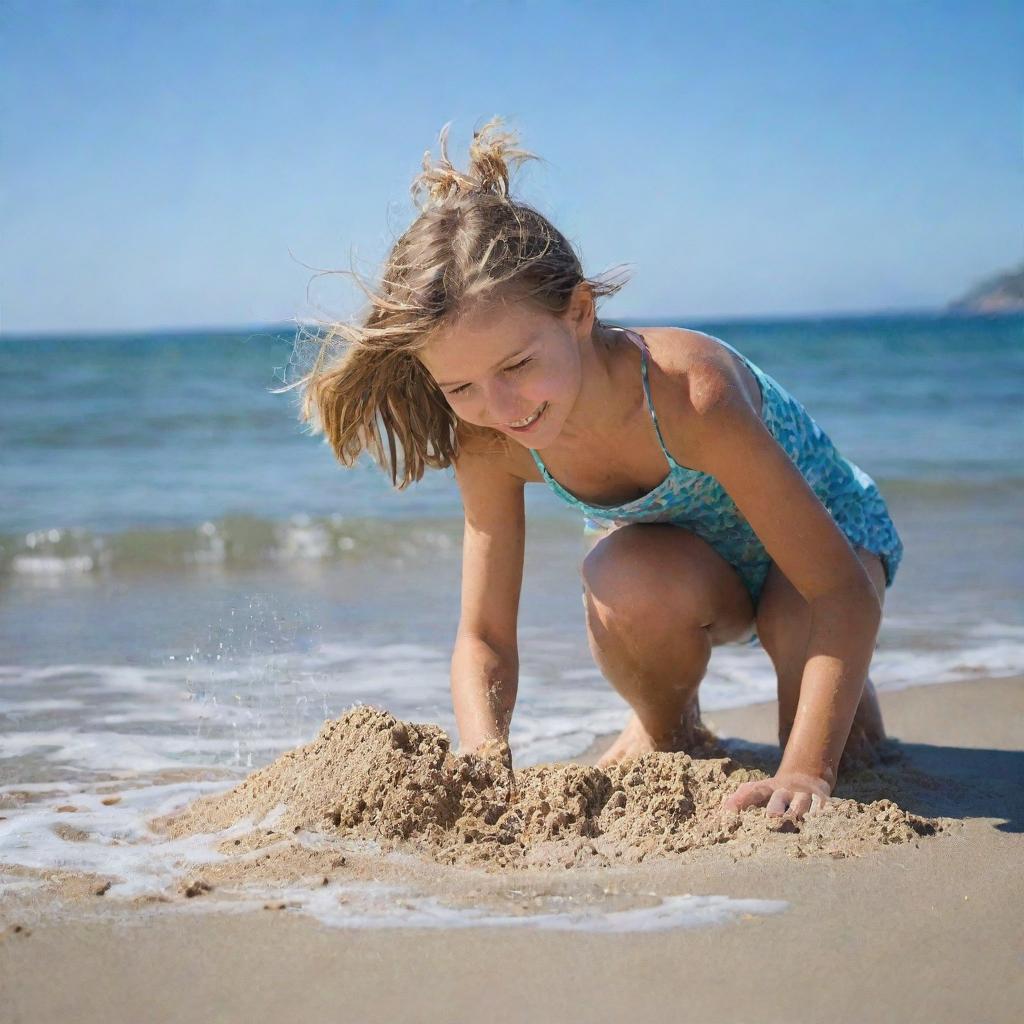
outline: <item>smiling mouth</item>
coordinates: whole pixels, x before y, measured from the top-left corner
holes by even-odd
[[[547,408],[548,403],[544,402],[532,415],[514,423],[505,424],[509,429],[518,430],[524,430],[528,429],[537,421]]]

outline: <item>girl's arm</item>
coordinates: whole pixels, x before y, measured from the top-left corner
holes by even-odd
[[[517,619],[523,572],[525,533],[524,481],[508,472],[497,455],[485,456],[462,452],[456,462],[455,471],[465,512],[460,620],[452,658],[451,687],[462,751],[473,751],[496,741],[506,741],[518,687]]]
[[[770,814],[791,808],[802,815],[814,795],[827,796],[835,785],[838,765],[866,679],[881,619],[881,607],[874,587],[851,545],[787,453],[774,438],[746,396],[734,366],[704,360],[690,367],[685,375],[685,401],[661,402],[660,408],[680,410],[670,414],[670,431],[687,440],[688,465],[714,475],[734,500],[775,563],[811,606],[811,625],[795,721],[776,776],[766,782],[747,784],[725,804],[734,809],[767,802]]]

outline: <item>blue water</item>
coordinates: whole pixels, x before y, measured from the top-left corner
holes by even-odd
[[[347,471],[298,423],[295,392],[276,395],[292,356],[291,332],[243,331],[0,340],[2,491],[0,514],[0,735],[0,784],[100,778],[108,774],[210,764],[242,771],[313,735],[322,721],[357,700],[383,704],[401,716],[453,726],[448,689],[449,658],[459,615],[461,508],[451,472],[435,472],[400,494],[371,462]],[[801,400],[842,451],[879,483],[905,543],[905,558],[890,592],[871,676],[880,688],[1018,672],[1024,662],[1024,522],[1020,514],[1024,492],[1024,317],[937,316],[683,324],[721,337],[751,358]],[[529,531],[520,620],[520,689],[511,738],[519,763],[571,755],[625,720],[625,707],[596,670],[588,650],[580,600],[581,523],[544,486],[527,488]],[[701,692],[705,709],[772,699],[775,677],[763,650],[717,647]]]
[[[432,472],[415,487],[399,494],[372,464],[344,471],[321,441],[305,434],[296,414],[297,393],[273,394],[287,370],[293,344],[290,332],[248,331],[241,333],[194,333],[11,339],[0,341],[0,379],[4,380],[0,441],[4,464],[4,500],[0,508],[0,536],[8,547],[27,531],[73,527],[104,533],[160,527],[188,527],[239,514],[273,522],[298,514],[414,518],[458,515],[459,503],[450,472]],[[1021,433],[1024,390],[1024,317],[902,317],[729,324],[685,324],[719,336],[744,352],[800,399],[836,443],[889,493],[927,492],[937,500],[977,488],[1018,493],[1024,479]]]

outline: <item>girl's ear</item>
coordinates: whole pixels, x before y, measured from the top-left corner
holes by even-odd
[[[574,287],[566,313],[568,321],[575,335],[580,339],[590,337],[596,312],[593,294],[590,285],[585,281],[581,281]]]

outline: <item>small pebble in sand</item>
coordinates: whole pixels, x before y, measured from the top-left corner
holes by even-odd
[[[60,805],[55,808],[58,813],[74,813],[78,812],[79,808],[73,805]]]
[[[182,890],[183,895],[187,898],[193,898],[207,893],[212,890],[212,886],[201,878],[192,880],[185,885]]]
[[[105,895],[111,887],[112,883],[110,880],[106,880],[96,886],[93,890],[94,895],[99,896]]]
[[[120,802],[122,798],[119,794],[114,796],[106,797],[101,800],[101,803],[106,806],[111,806],[116,804]]]

